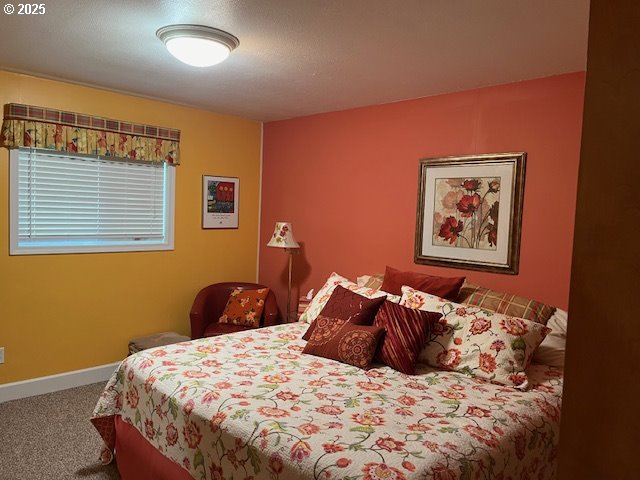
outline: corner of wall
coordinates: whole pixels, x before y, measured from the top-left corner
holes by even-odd
[[[257,233],[258,237],[257,242],[256,265],[256,283],[259,283],[260,267],[260,240],[261,230],[262,208],[262,194],[263,172],[263,167],[264,127],[264,122],[260,122],[260,133],[259,174],[258,197],[258,224]]]

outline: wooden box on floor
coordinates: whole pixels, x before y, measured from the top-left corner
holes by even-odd
[[[191,340],[189,337],[173,332],[162,332],[160,333],[138,337],[131,339],[128,346],[129,352],[130,355],[146,349],[161,346],[182,342]]]

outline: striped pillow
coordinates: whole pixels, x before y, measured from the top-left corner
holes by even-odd
[[[377,353],[376,359],[394,369],[403,373],[411,375],[415,373],[415,366],[419,355],[429,337],[431,326],[439,320],[442,315],[438,313],[411,309],[386,300],[380,308],[374,320],[374,326],[385,328],[386,333]]]
[[[477,306],[485,310],[493,312],[521,318],[539,323],[545,325],[554,312],[556,308],[541,302],[512,294],[497,291],[465,282],[462,287],[455,302]]]

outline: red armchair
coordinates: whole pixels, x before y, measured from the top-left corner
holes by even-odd
[[[243,289],[254,289],[267,288],[263,285],[243,282],[225,282],[210,285],[200,290],[195,299],[190,312],[191,334],[192,339],[215,336],[250,329],[250,327],[231,324],[219,324],[218,320],[222,314],[232,291],[236,288]],[[260,322],[260,327],[275,325],[281,323],[281,317],[279,312],[275,295],[271,290],[265,300],[264,308]]]

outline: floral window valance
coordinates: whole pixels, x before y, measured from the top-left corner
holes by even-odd
[[[4,116],[0,138],[0,145],[8,148],[29,147],[86,154],[106,156],[153,162],[166,162],[173,165],[180,164],[179,146],[180,136],[179,130],[108,119],[76,113],[12,103],[5,105]]]

